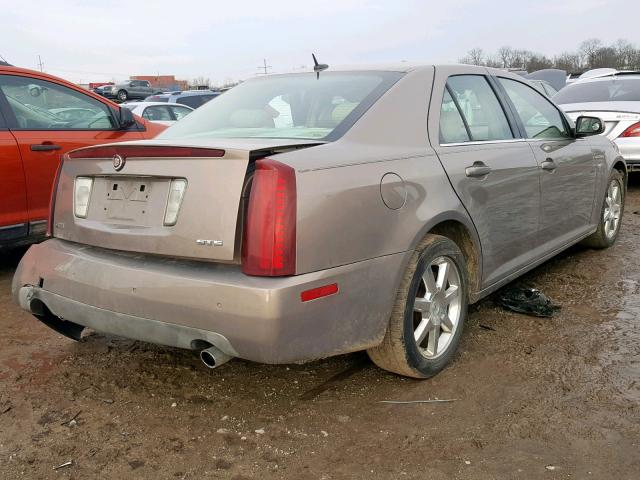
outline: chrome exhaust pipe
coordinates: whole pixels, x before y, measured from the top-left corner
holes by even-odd
[[[223,352],[215,346],[212,346],[200,352],[200,358],[205,365],[206,366],[211,369],[217,368],[232,359],[233,357]]]

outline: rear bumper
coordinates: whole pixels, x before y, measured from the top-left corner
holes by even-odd
[[[379,344],[384,334],[406,255],[402,253],[293,277],[273,278],[249,277],[243,274],[238,266],[179,260],[119,252],[53,239],[30,248],[17,269],[12,288],[15,301],[32,313],[43,303],[57,317],[99,331],[144,341],[184,348],[201,348],[202,341],[215,345],[226,354],[264,363],[283,363],[304,361],[367,348]],[[338,294],[304,303],[300,299],[301,291],[336,282],[340,290]]]

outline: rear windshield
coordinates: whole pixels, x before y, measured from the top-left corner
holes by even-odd
[[[560,104],[618,101],[640,101],[640,79],[634,78],[617,78],[613,79],[601,80],[575,83],[566,87],[553,96],[554,103]]]
[[[199,138],[279,138],[333,140],[344,134],[371,105],[403,75],[395,72],[324,72],[317,78],[315,74],[280,75],[249,80],[235,87],[192,113],[157,137],[164,139]]]
[[[213,94],[205,94],[201,95],[187,95],[176,98],[176,103],[186,105],[190,107],[195,109],[203,105],[217,96]]]

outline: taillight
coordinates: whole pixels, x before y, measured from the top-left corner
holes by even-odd
[[[260,276],[283,276],[295,274],[296,259],[296,179],[294,169],[279,162],[269,159],[262,159],[255,162],[255,172],[250,194],[242,250],[242,269],[245,274]]]
[[[622,132],[622,134],[618,137],[621,138],[636,137],[640,137],[640,122],[639,122],[630,126]]]
[[[54,214],[58,183],[61,172],[66,154],[65,156],[62,157],[55,174],[50,195],[49,209],[49,213],[47,221],[47,227],[46,236],[49,237],[53,236],[53,230]]]

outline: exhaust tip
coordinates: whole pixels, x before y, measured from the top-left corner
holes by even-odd
[[[206,350],[205,350],[200,352],[200,357],[202,361],[207,367],[212,369],[216,367],[217,363],[214,355],[208,351]]]
[[[206,366],[211,369],[217,368],[227,362],[233,358],[214,346],[212,346],[206,349],[205,349],[200,352],[200,358],[205,365]]]

